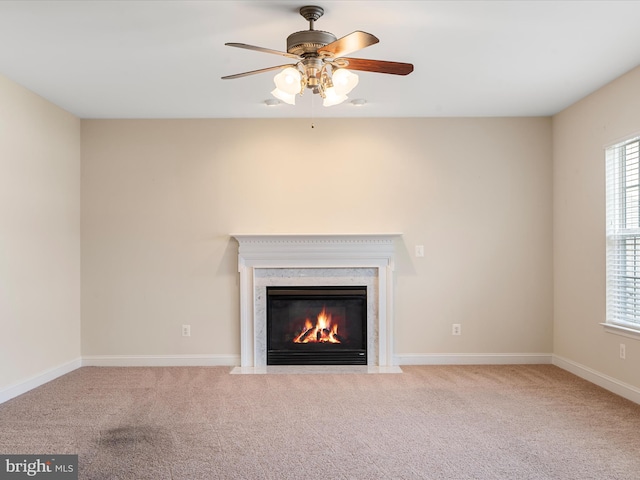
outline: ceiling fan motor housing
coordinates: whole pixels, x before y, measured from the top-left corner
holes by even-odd
[[[317,56],[317,50],[332,42],[336,41],[336,37],[332,33],[318,30],[307,30],[294,33],[287,37],[287,52],[296,55],[303,56],[301,57],[312,55]]]
[[[301,7],[299,12],[309,23],[309,30],[294,33],[288,36],[287,41],[287,52],[304,57],[318,57],[317,50],[332,42],[336,41],[336,37],[330,32],[319,31],[314,29],[314,23],[324,14],[324,10],[321,6],[310,5]]]

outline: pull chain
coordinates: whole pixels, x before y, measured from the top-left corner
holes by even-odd
[[[311,98],[311,128],[313,129],[315,128],[314,121],[314,101],[315,97],[312,93]]]

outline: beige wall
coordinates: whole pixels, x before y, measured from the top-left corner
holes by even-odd
[[[314,130],[307,120],[82,120],[82,355],[124,355],[239,354],[239,308],[235,242],[228,237],[232,233],[330,233],[403,232],[403,239],[396,260],[396,354],[471,353],[552,353],[552,169],[551,120],[547,118],[490,119],[370,119],[316,120]],[[191,324],[192,338],[181,338],[181,324]],[[415,244],[425,245],[425,258],[413,257]],[[451,336],[452,323],[462,323],[462,337]]]
[[[80,360],[80,120],[0,75],[0,346],[0,393],[31,379]]]
[[[637,367],[640,356],[640,342],[636,339],[606,333],[600,323],[605,321],[605,185],[604,146],[628,136],[640,134],[640,67],[632,71],[553,117],[554,199],[554,241],[555,315],[554,350],[557,355],[634,386],[640,389],[640,371]],[[619,343],[626,344],[626,361],[619,358]]]

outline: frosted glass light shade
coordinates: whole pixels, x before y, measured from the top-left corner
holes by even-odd
[[[295,105],[295,94],[290,94],[277,88],[270,93],[274,96],[274,97],[286,103],[291,105]]]
[[[339,104],[346,100],[348,98],[346,94],[341,94],[343,95],[338,94],[335,87],[330,87],[325,90],[325,97],[323,101],[323,106],[327,107]]]
[[[277,88],[278,89],[288,94],[293,95],[300,93],[301,89],[301,74],[296,68],[288,67],[283,70],[274,77],[274,82]]]
[[[359,81],[359,77],[355,74],[344,68],[340,68],[333,72],[332,79],[336,94],[341,95],[346,95],[350,93],[357,85]]]

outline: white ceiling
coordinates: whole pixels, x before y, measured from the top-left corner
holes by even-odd
[[[640,64],[640,1],[481,1],[308,1],[86,1],[0,1],[0,72],[81,118],[231,118],[473,116],[533,116],[554,114]],[[288,34],[309,28],[307,21],[297,13],[301,5],[318,4],[326,10],[314,28],[331,32],[339,38],[357,29],[377,35],[381,42],[349,56],[413,63],[416,71],[406,77],[359,71],[360,83],[349,97],[367,99],[364,108],[346,104],[327,108],[308,90],[296,105],[264,106],[273,88],[273,72],[232,80],[221,80],[221,76],[288,63],[285,57],[224,46],[224,42],[239,42],[284,51]]]

